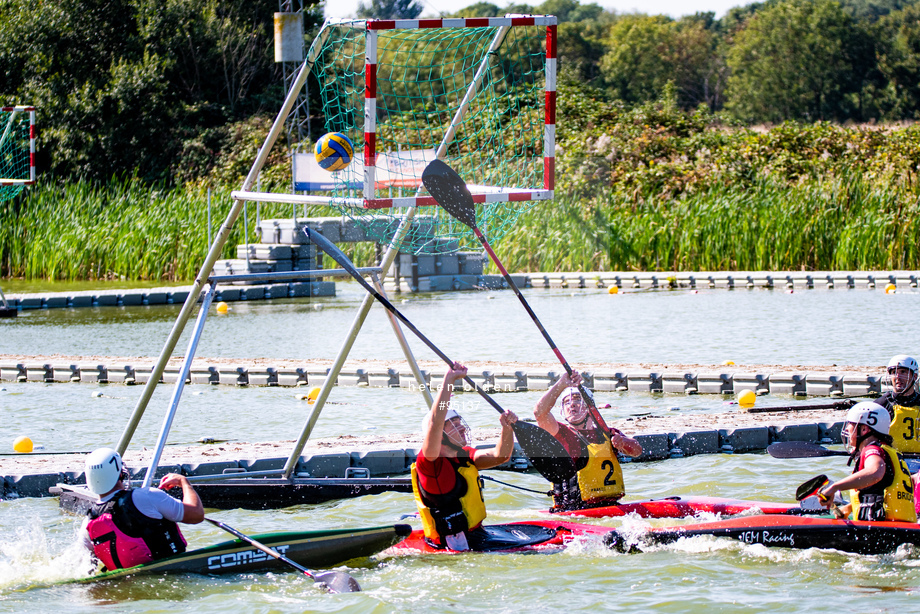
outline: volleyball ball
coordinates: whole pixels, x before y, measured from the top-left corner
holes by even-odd
[[[317,141],[314,151],[316,161],[323,169],[332,172],[346,168],[352,161],[354,154],[354,146],[347,136],[338,132],[332,132],[324,135]]]

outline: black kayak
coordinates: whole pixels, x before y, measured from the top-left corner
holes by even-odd
[[[326,568],[340,565],[350,560],[371,556],[398,543],[412,532],[410,525],[398,524],[386,526],[369,528],[270,533],[251,536],[255,539],[304,567],[313,568]],[[87,583],[141,574],[178,573],[215,574],[232,574],[273,571],[290,571],[291,567],[240,540],[231,540],[169,557],[150,563],[72,580],[67,583]]]
[[[705,535],[727,537],[751,544],[802,549],[813,548],[832,549],[859,554],[875,555],[891,552],[904,544],[920,545],[920,525],[911,522],[863,521],[841,520],[830,518],[807,518],[796,516],[763,515],[735,518],[721,521],[665,527],[654,527],[636,535],[631,532],[616,530],[609,533],[604,540],[611,547],[623,552],[641,551],[644,546],[672,543],[682,538]]]

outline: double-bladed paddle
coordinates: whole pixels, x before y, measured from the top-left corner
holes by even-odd
[[[767,447],[767,452],[775,458],[809,458],[833,456],[849,456],[850,454],[844,451],[831,450],[820,445],[811,443],[790,441],[791,442],[777,442],[772,444]]]
[[[497,256],[476,223],[476,214],[474,200],[462,178],[449,166],[441,160],[433,160],[424,170],[422,176],[423,183],[430,194],[448,213],[462,223],[471,228],[475,235],[499,270],[508,285],[512,289],[570,377],[573,371]],[[609,436],[612,432],[597,409],[592,393],[581,383],[578,389],[588,408],[590,414],[597,425]]]
[[[304,567],[267,546],[231,527],[222,522],[206,517],[205,520],[253,546],[259,550],[299,571],[316,582],[324,585],[326,589],[333,593],[357,592],[361,590],[356,580],[347,573],[337,571],[315,572]]]
[[[577,473],[574,462],[560,442],[540,427],[519,420],[511,425],[522,449],[537,470],[550,482],[561,482],[569,479]],[[304,227],[303,231],[309,239],[327,254],[358,281],[372,296],[394,315],[426,345],[452,368],[454,362],[417,329],[405,316],[360,275],[349,258],[330,241],[314,230]],[[500,413],[506,413],[502,407],[467,375],[464,379],[485,400]]]

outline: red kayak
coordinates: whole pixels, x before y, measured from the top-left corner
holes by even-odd
[[[471,548],[478,552],[506,553],[534,551],[543,552],[561,550],[574,540],[581,538],[603,541],[612,529],[608,527],[553,520],[537,520],[484,526],[486,533],[482,544],[474,544],[471,540]],[[460,554],[456,550],[434,548],[426,542],[422,530],[415,530],[404,540],[388,549],[384,554],[397,555],[436,554]]]
[[[561,512],[554,515],[588,517],[595,518],[624,516],[630,514],[635,514],[643,518],[680,518],[696,516],[701,513],[708,513],[724,515],[734,515],[757,510],[764,514],[802,515],[827,513],[824,509],[814,510],[804,508],[797,504],[790,504],[732,499],[727,498],[691,496],[691,497],[674,496],[663,498],[621,503],[616,505]]]
[[[860,554],[880,554],[894,551],[902,544],[920,545],[920,524],[905,522],[880,522],[839,520],[831,518],[811,518],[777,515],[763,515],[735,518],[721,521],[678,526],[650,528],[635,536],[632,531],[615,530],[610,532],[605,540],[608,546],[623,552],[641,551],[644,546],[671,543],[683,538],[705,535],[727,537],[751,544],[802,549],[811,548],[833,549]]]

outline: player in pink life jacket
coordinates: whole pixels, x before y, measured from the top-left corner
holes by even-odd
[[[196,524],[204,521],[204,510],[200,498],[185,476],[173,473],[167,474],[161,479],[159,488],[130,489],[127,471],[119,454],[111,448],[100,448],[89,454],[85,463],[85,472],[88,489],[99,498],[88,512],[84,527],[86,533],[84,541],[107,570],[132,567],[186,551],[186,542],[177,523]],[[184,495],[181,501],[163,491],[181,486]]]

